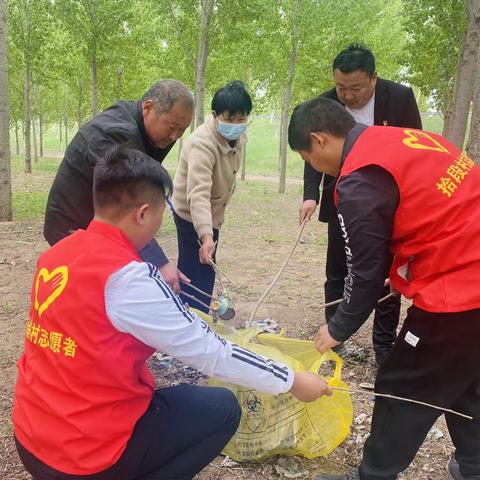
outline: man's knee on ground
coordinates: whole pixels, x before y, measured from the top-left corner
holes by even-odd
[[[226,428],[233,433],[235,433],[238,427],[241,418],[242,412],[241,408],[235,395],[231,391],[226,388],[220,387],[215,387],[217,391],[216,398],[217,396],[218,406],[215,410],[217,414],[218,421],[223,422]]]

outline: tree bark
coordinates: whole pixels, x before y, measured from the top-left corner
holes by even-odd
[[[209,28],[213,10],[214,0],[202,0],[202,8],[201,12],[199,37],[198,52],[196,67],[195,96],[195,122],[194,129],[204,123],[204,107],[205,75],[208,55],[209,43]]]
[[[474,86],[472,115],[470,125],[469,139],[468,140],[466,149],[469,156],[478,164],[480,164],[480,48],[479,50],[477,64],[477,68],[475,76],[475,82]]]
[[[79,85],[77,107],[77,125],[78,129],[80,129],[83,123],[82,113],[83,93],[83,88],[84,88],[82,79],[79,80]]]
[[[286,177],[286,167],[288,130],[288,119],[292,95],[292,90],[296,63],[298,54],[299,34],[299,18],[302,0],[295,0],[294,8],[292,16],[292,21],[291,48],[287,73],[287,81],[283,100],[280,127],[280,137],[279,160],[280,169],[279,182],[279,193],[285,193]]]
[[[442,112],[443,114],[443,124],[442,135],[446,138],[450,138],[451,133],[452,117],[452,112],[451,105],[450,105]]]
[[[92,116],[96,116],[98,113],[98,96],[97,73],[97,61],[96,54],[93,54],[91,58],[91,106]]]
[[[41,112],[39,115],[39,152],[40,158],[43,158],[43,132],[44,128],[43,121],[43,115]]]
[[[33,146],[33,151],[34,153],[33,158],[35,164],[38,160],[38,156],[37,139],[37,134],[36,123],[35,118],[32,118],[31,123],[32,121]]]
[[[466,0],[466,4],[469,18],[467,29],[463,38],[457,67],[452,108],[451,130],[447,138],[459,148],[463,150],[465,136],[473,93],[474,77],[476,70],[478,58],[478,52],[480,41],[480,0]]]
[[[6,18],[5,14],[6,6],[5,0],[0,0],[0,221],[12,221],[12,200],[11,177],[10,154],[10,121],[8,95],[8,78],[6,38]]]
[[[30,66],[28,60],[25,67],[24,86],[24,128],[25,150],[25,173],[32,173],[31,145],[31,118],[30,95]]]
[[[29,6],[27,2],[24,7],[24,27],[25,43],[23,53],[25,65],[24,78],[24,131],[25,153],[25,173],[32,173],[31,148],[31,100],[30,96],[31,92],[31,61],[30,57],[31,49],[31,34],[30,29],[31,27],[29,13]]]

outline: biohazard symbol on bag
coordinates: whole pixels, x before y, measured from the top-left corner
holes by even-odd
[[[311,403],[303,403],[290,394],[271,395],[255,390],[210,379],[209,386],[225,386],[235,394],[242,409],[242,416],[238,430],[222,452],[237,461],[256,460],[276,455],[298,455],[313,458],[328,454],[349,436],[353,413],[351,397],[347,392],[335,391],[331,397],[324,396]],[[330,386],[348,387],[341,379],[342,360],[332,350],[321,355],[315,348],[313,342],[288,338],[281,334],[263,334],[257,327],[228,333],[221,324],[212,324],[209,317],[201,315],[223,337],[252,351],[288,365],[295,370],[306,370],[323,373],[322,367],[332,361],[335,365],[335,370],[332,376],[328,377]]]
[[[240,404],[244,413],[244,424],[250,432],[254,432],[258,430],[258,429],[262,423],[263,417],[265,411],[262,405],[262,400],[256,395],[254,390],[252,390],[247,392],[243,392],[247,395],[241,395],[246,397],[244,402]]]

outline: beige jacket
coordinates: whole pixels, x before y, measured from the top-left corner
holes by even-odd
[[[240,168],[244,153],[247,137],[244,133],[237,141],[234,147],[230,147],[227,140],[217,132],[214,118],[210,117],[206,122],[195,130],[186,140],[182,149],[178,166],[174,179],[174,186],[172,201],[175,212],[183,219],[193,224],[199,238],[206,234],[213,234],[213,228],[220,229],[224,221],[226,207],[234,192],[236,175]]]

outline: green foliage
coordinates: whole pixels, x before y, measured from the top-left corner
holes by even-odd
[[[460,37],[465,25],[465,11],[458,0],[394,0],[387,2],[383,0],[302,0],[298,17],[293,18],[295,0],[247,0],[239,2],[215,0],[209,33],[209,55],[206,72],[205,93],[206,113],[214,90],[231,79],[243,80],[254,97],[254,114],[280,112],[286,86],[288,62],[294,24],[298,25],[299,43],[291,107],[333,86],[331,66],[335,55],[349,43],[360,42],[370,46],[376,57],[379,76],[396,80],[403,77],[421,88],[425,98],[433,92],[435,99],[441,99],[449,88]],[[87,121],[91,114],[90,93],[91,61],[94,56],[97,64],[99,110],[104,109],[121,98],[138,99],[150,85],[159,78],[177,78],[194,89],[201,4],[199,0],[9,0],[7,6],[10,102],[12,123],[21,120],[23,115],[23,77],[27,61],[32,69],[32,115],[37,118],[41,115],[46,127],[66,121],[70,132],[79,123]],[[267,168],[268,174],[276,172],[278,134],[273,130],[279,126],[276,122],[262,124],[263,133],[253,132],[250,146],[258,142],[263,158],[272,159],[273,168]],[[27,16],[31,20],[29,30],[24,29]],[[60,148],[57,137],[54,146],[52,151]]]
[[[407,49],[402,59],[408,69],[405,73],[404,78],[419,87],[424,95],[431,96],[434,102],[434,106],[444,112],[449,106],[453,91],[455,74],[461,41],[467,25],[467,16],[464,2],[457,0],[402,0],[402,24],[408,35]]]
[[[49,38],[52,32],[51,21],[51,7],[52,3],[46,0],[8,0],[7,5],[7,46],[8,50],[9,98],[12,121],[18,121],[23,117],[24,87],[24,77],[28,70],[30,76],[31,85],[40,84],[44,81],[47,67]]]

